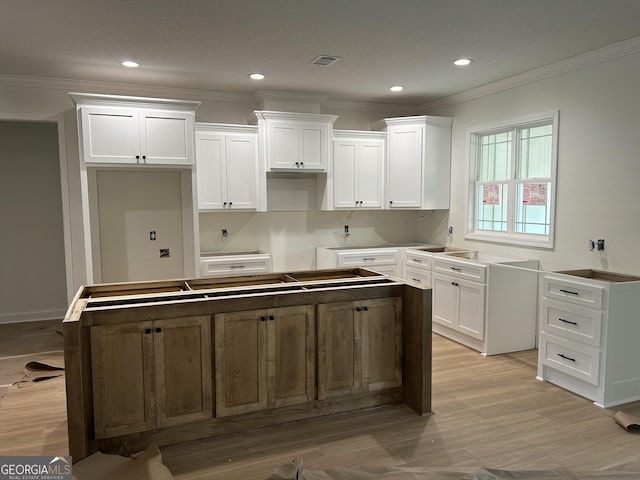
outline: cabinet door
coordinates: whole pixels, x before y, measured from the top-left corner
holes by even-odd
[[[370,208],[378,208],[382,207],[383,199],[383,192],[382,173],[384,153],[384,143],[381,139],[380,141],[370,141],[362,142],[359,146],[357,169],[357,184],[356,199],[359,203],[359,207]]]
[[[459,306],[457,328],[461,332],[469,336],[482,340],[484,339],[485,300],[485,285],[462,280],[456,280]]]
[[[422,204],[422,196],[423,174],[422,167],[424,155],[424,126],[408,126],[402,127],[389,128],[388,133],[389,144],[387,194],[388,208],[420,208]]]
[[[432,274],[433,304],[433,321],[452,328],[456,327],[458,311],[457,281],[451,277],[434,273]]]
[[[318,396],[319,400],[339,396],[350,395],[361,391],[362,364],[361,345],[361,316],[355,314],[355,306],[353,302],[340,302],[329,304],[321,304],[317,306],[318,318]]]
[[[190,317],[170,319],[154,322],[154,342],[156,373],[156,391],[157,427],[171,426],[198,420],[204,420],[212,417],[211,333],[209,316]]]
[[[395,387],[402,385],[402,323],[401,298],[386,298],[384,299],[373,299],[356,302],[356,315],[361,316],[362,334],[362,391],[371,391]]]
[[[293,122],[267,122],[268,146],[268,151],[269,167],[273,169],[295,169],[297,161],[299,166],[297,139],[298,132],[296,126]]]
[[[138,163],[141,154],[139,140],[139,118],[137,112],[122,109],[108,108],[82,107],[80,111],[83,151],[83,158],[86,163],[103,163],[134,164]]]
[[[356,168],[358,144],[355,141],[342,140],[334,142],[333,172],[334,190],[334,208],[354,208],[358,206],[356,203]]]
[[[328,157],[327,147],[328,135],[328,125],[317,122],[302,122],[298,128],[298,143],[300,167],[306,170],[312,170],[325,171]]]
[[[265,310],[219,314],[215,316],[215,356],[216,416],[221,417],[265,409],[267,405],[267,344],[266,340],[267,320]]]
[[[226,151],[226,141],[224,135],[216,134],[209,132],[196,132],[196,150],[197,172],[198,198],[198,205],[199,209],[222,209],[227,196],[226,185],[226,168],[225,163]]]
[[[297,306],[269,310],[267,314],[268,320],[267,324],[268,408],[278,407],[312,401],[315,396],[315,326],[313,310],[313,306]]]
[[[233,209],[257,209],[257,145],[256,136],[242,135],[226,136],[226,175],[227,207]]]
[[[190,113],[172,112],[149,112],[141,111],[140,116],[140,146],[144,164],[193,165],[193,126],[194,118]]]
[[[131,324],[95,326],[90,328],[94,418],[95,436],[99,439],[155,429],[156,424],[155,407],[154,361],[152,321]]]

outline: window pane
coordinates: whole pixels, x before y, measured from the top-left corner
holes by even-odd
[[[505,180],[509,178],[510,173],[512,132],[510,131],[499,133],[480,136],[480,149],[478,163],[479,163],[478,174],[478,180],[482,181]]]
[[[530,178],[547,178],[551,176],[552,151],[552,125],[543,125],[534,127],[524,128],[520,129],[520,156],[519,177],[523,179]]]
[[[508,203],[507,186],[504,184],[487,184],[477,183],[477,189],[478,197],[476,200],[477,209],[476,216],[476,229],[503,232],[507,232],[507,201]]]
[[[550,183],[532,183],[519,183],[517,187],[516,212],[515,231],[521,233],[543,235],[549,235],[550,219],[550,194],[549,196]]]

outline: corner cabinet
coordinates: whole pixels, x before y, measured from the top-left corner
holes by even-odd
[[[386,203],[384,207],[392,209],[448,209],[450,200],[451,130],[453,118],[428,116],[412,116],[414,117],[387,118],[373,124],[374,129],[387,131]]]
[[[143,322],[94,326],[90,328],[91,350],[91,361],[93,374],[94,424],[96,438],[107,438],[212,418],[212,398],[211,350],[210,317],[205,315]]]
[[[333,123],[338,117],[332,115],[263,111],[255,111],[253,117],[258,123],[261,134],[261,154],[265,158],[266,171],[326,172],[330,156]]]
[[[258,158],[258,128],[253,126],[196,123],[195,137],[196,145],[196,161],[198,196],[198,210],[257,210],[258,186],[257,174]]]
[[[158,99],[82,94],[70,94],[77,105],[82,156],[85,163],[94,164],[165,165],[191,166],[194,162],[193,140],[195,115],[194,111],[200,103]]]
[[[383,205],[383,172],[385,153],[385,134],[377,132],[364,132],[334,131],[333,142],[333,156],[331,174],[333,185],[333,208],[381,209]]]

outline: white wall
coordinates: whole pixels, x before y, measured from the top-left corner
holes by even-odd
[[[452,145],[452,197],[449,222],[454,228],[453,244],[491,252],[502,252],[539,259],[546,270],[576,266],[640,274],[640,255],[636,252],[640,233],[640,187],[640,87],[640,54],[633,54],[590,66],[438,110],[429,113],[455,117]],[[554,109],[560,110],[556,223],[556,244],[553,250],[508,247],[484,242],[465,241],[463,235],[465,223],[467,179],[465,175],[467,162],[467,132],[469,128]],[[591,252],[587,247],[587,240],[605,238],[605,252]]]
[[[0,323],[39,319],[62,318],[67,305],[61,191],[57,124],[52,122],[34,122],[0,121]]]
[[[416,237],[416,220],[417,212],[363,211],[337,211],[329,212],[311,211],[299,212],[230,213],[200,213],[200,242],[202,251],[238,251],[259,249],[271,253],[274,271],[315,269],[315,247],[329,245],[375,245],[387,243],[414,241]],[[344,237],[344,224],[349,224],[350,237]],[[222,228],[227,229],[229,235],[225,240],[221,233]]]

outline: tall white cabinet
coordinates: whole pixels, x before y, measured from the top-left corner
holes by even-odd
[[[179,100],[78,93],[70,93],[71,98],[75,101],[78,121],[80,183],[82,206],[85,276],[83,283],[91,284],[102,281],[101,264],[106,260],[101,258],[101,242],[99,233],[98,202],[97,180],[101,172],[117,170],[121,176],[131,172],[154,169],[171,170],[179,174],[181,196],[178,206],[181,214],[180,221],[182,227],[181,254],[184,276],[194,276],[199,266],[199,247],[196,184],[194,165],[194,135],[195,111],[200,102]],[[154,243],[155,232],[152,224],[143,238],[137,236],[133,241],[143,245],[153,256],[154,262],[165,262],[169,253],[168,244]],[[160,238],[165,241],[167,237],[158,232]]]
[[[258,180],[257,176],[258,158],[258,128],[253,126],[197,123],[195,132],[198,197],[198,209],[203,210],[256,210],[258,197]]]
[[[448,209],[450,199],[451,130],[453,119],[448,117],[422,116],[396,118],[387,118],[373,124],[374,129],[387,131],[386,201],[386,208],[395,209]]]
[[[333,182],[333,208],[344,208],[379,209],[383,207],[383,172],[385,153],[385,135],[378,132],[365,132],[339,131],[335,130],[333,136],[333,155],[331,175]]]

